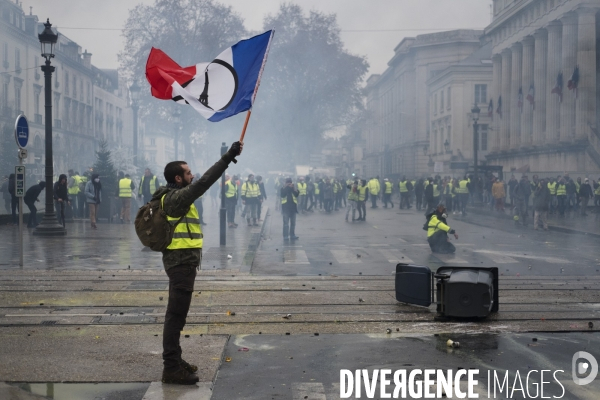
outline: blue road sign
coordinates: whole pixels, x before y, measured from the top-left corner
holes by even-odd
[[[15,137],[17,144],[20,148],[24,148],[27,146],[29,138],[29,129],[28,122],[25,116],[22,114],[17,117],[15,125]]]

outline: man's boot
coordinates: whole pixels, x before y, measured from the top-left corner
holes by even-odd
[[[257,226],[260,224],[258,224],[256,219],[253,219],[253,226]]]
[[[247,226],[252,226],[250,218],[248,218],[247,221]]]
[[[165,370],[163,371],[162,380],[163,383],[173,384],[188,385],[195,385],[199,381],[199,377],[195,374],[189,372],[181,366],[180,366],[178,370],[171,372]]]

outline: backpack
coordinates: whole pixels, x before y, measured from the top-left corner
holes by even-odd
[[[171,244],[175,228],[185,216],[183,216],[173,225],[168,221],[166,212],[162,209],[161,202],[161,198],[155,198],[153,197],[151,201],[140,207],[136,216],[134,223],[136,233],[142,244],[154,251],[162,252]]]

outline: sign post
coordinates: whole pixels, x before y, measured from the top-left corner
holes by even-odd
[[[15,167],[15,194],[19,199],[19,235],[20,265],[22,268],[23,264],[23,197],[25,196],[26,184],[25,180],[26,172],[25,166],[23,164],[23,160],[27,158],[27,152],[26,148],[29,138],[29,129],[28,122],[25,116],[22,114],[17,117],[15,124],[15,138],[17,145],[19,148],[19,165]]]

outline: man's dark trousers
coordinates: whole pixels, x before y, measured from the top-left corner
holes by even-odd
[[[226,198],[225,201],[227,220],[228,223],[235,223],[235,210],[237,202],[237,198],[236,197],[232,197],[230,198]]]
[[[30,211],[30,214],[27,226],[28,228],[31,227],[33,228],[37,226],[37,220],[36,216],[37,212],[37,209],[35,205],[35,202],[25,202]]]
[[[296,216],[297,212],[294,210],[286,210],[285,207],[282,211],[283,219],[283,235],[284,239],[290,238],[294,238],[296,236],[295,233]]]
[[[191,302],[196,274],[196,266],[190,265],[178,265],[167,270],[166,272],[169,278],[169,296],[164,325],[163,336],[163,360],[165,370],[172,371],[179,369],[182,351],[180,345],[180,333],[184,327]]]
[[[432,252],[437,253],[446,254],[450,254],[455,253],[456,249],[452,243],[448,241],[448,236],[446,232],[439,230],[427,239],[430,246]]]

